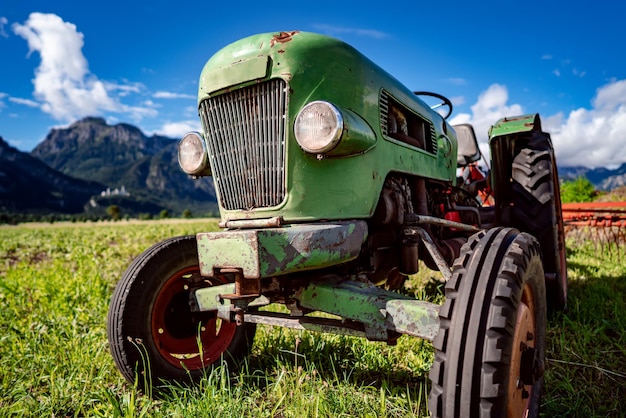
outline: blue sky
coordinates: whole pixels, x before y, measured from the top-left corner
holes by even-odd
[[[393,1],[372,3],[361,1],[264,2],[236,1],[110,1],[103,3],[47,0],[0,0],[0,136],[17,148],[28,152],[44,139],[51,128],[65,126],[84,116],[103,116],[110,123],[133,123],[149,135],[156,133],[177,137],[189,130],[200,130],[196,110],[197,81],[204,62],[219,48],[242,37],[257,33],[290,30],[312,31],[332,35],[351,44],[413,90],[431,90],[450,97],[455,105],[452,122],[472,122],[484,144],[488,127],[500,117],[539,112],[554,141],[559,165],[616,166],[626,161],[626,2],[616,0],[591,2],[511,1]]]

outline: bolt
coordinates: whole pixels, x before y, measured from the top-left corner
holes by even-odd
[[[244,314],[242,310],[238,310],[235,314],[235,322],[237,326],[239,326],[243,325],[244,321]]]

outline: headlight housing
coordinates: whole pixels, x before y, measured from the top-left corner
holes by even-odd
[[[333,149],[339,142],[343,133],[344,127],[343,117],[339,109],[330,103],[323,101],[313,101],[302,108],[296,118],[294,126],[294,131],[297,142],[305,151],[314,154],[323,154]]]
[[[201,134],[194,132],[187,132],[178,143],[178,161],[182,171],[194,177],[198,177],[206,175],[210,175],[210,168],[208,164],[208,156],[204,140]]]

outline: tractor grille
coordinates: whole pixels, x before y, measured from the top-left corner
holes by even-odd
[[[200,114],[207,140],[214,178],[218,189],[221,205],[228,210],[249,210],[255,208],[276,206],[282,202],[285,196],[285,119],[287,95],[285,81],[278,79],[268,81],[204,100],[200,105]]]

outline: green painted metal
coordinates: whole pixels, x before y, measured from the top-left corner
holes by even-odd
[[[244,278],[262,278],[334,266],[355,259],[361,251],[361,247],[367,236],[367,224],[363,221],[346,221],[342,222],[293,225],[280,228],[270,228],[202,233],[197,234],[198,251],[200,270],[203,276],[213,277],[217,269],[241,269]]]
[[[447,181],[455,180],[457,143],[454,131],[444,119],[398,81],[349,45],[328,36],[304,32],[282,32],[256,35],[234,42],[220,50],[207,61],[200,76],[198,101],[273,78],[283,79],[287,84],[288,91],[286,124],[286,194],[282,203],[275,207],[240,210],[230,210],[220,207],[222,221],[269,218],[281,216],[286,223],[320,220],[365,219],[373,215],[385,179],[392,171]],[[293,133],[293,124],[298,113],[304,105],[315,100],[324,100],[348,111],[350,125],[365,143],[357,141],[355,149],[348,143],[323,158],[306,153],[298,146]],[[417,116],[432,123],[437,143],[437,153],[431,153],[384,135],[381,126],[380,96],[383,88],[394,101],[410,109]]]
[[[353,281],[345,281],[338,283],[328,283],[324,282],[312,283],[298,293],[296,297],[302,307],[334,314],[344,318],[364,323],[367,337],[373,340],[389,340],[388,330],[432,340],[438,332],[439,326],[439,321],[438,317],[439,305],[414,299],[410,297],[379,288],[369,283]]]
[[[230,312],[231,305],[229,300],[221,298],[221,295],[230,294],[235,294],[235,283],[227,283],[227,284],[197,289],[194,293],[195,299],[195,303],[194,310],[201,311],[226,311]]]
[[[539,117],[539,114],[530,114],[514,117],[506,117],[499,120],[489,129],[489,136],[490,140],[498,137],[516,133],[527,132],[535,130],[541,131],[541,125]]]
[[[225,295],[231,295],[235,293],[235,283],[227,283],[227,284],[201,288],[194,291],[195,301],[195,306],[192,308],[196,311],[217,311],[221,313],[217,316],[224,318],[230,318],[230,314],[232,305],[231,301],[227,298],[222,297]],[[255,307],[267,305],[270,303],[269,299],[262,295],[250,301],[246,302],[246,305],[250,307]]]
[[[300,307],[333,314],[363,324],[364,336],[372,340],[387,341],[390,336],[389,331],[400,333],[432,340],[438,331],[439,325],[438,313],[439,305],[414,299],[408,296],[384,290],[368,283],[353,281],[345,281],[338,283],[315,282],[296,292],[295,298],[299,301]],[[218,317],[229,319],[233,308],[231,301],[223,296],[235,293],[235,283],[195,289],[195,311],[218,311]],[[316,318],[299,317],[302,319],[292,318],[292,322],[299,322],[298,328],[322,332],[331,332],[352,335],[362,335],[358,332],[350,329],[353,325],[346,325],[346,330],[340,330],[342,322],[322,320],[316,324]],[[263,312],[255,314],[256,322],[282,326],[294,326],[285,319],[281,320],[273,314],[266,320],[262,320]],[[246,304],[250,307],[268,305],[271,301],[263,295]]]

